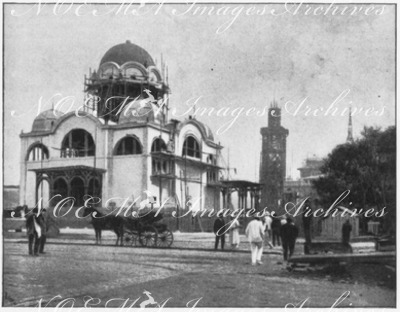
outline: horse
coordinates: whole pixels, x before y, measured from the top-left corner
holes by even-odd
[[[122,247],[123,243],[124,225],[124,221],[123,217],[119,216],[109,215],[104,216],[103,214],[96,209],[92,207],[88,207],[84,209],[83,218],[90,214],[92,218],[91,222],[94,228],[96,237],[96,244],[101,244],[101,234],[102,230],[113,230],[117,236],[116,244],[118,247],[118,242],[119,240]]]

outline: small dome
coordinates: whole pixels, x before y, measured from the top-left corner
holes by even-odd
[[[141,104],[140,101],[136,101],[132,104],[128,103],[128,106],[121,111],[118,124],[135,123],[141,123],[154,122],[155,118],[155,108],[152,104],[148,102],[144,104]]]
[[[199,129],[202,135],[206,140],[214,142],[214,138],[213,134],[211,130],[208,126],[201,122],[196,119],[190,118],[179,126],[179,129],[182,129],[183,126],[190,123],[196,125]]]
[[[207,139],[212,140],[210,141],[214,141],[214,137],[210,127],[206,125],[201,123],[202,127],[203,125],[204,131],[206,134]]]
[[[107,62],[112,62],[117,63],[120,67],[127,62],[132,61],[137,62],[141,64],[145,67],[154,66],[154,62],[152,58],[148,52],[142,48],[134,44],[129,41],[124,42],[126,43],[116,45],[108,50],[105,54],[101,60],[100,65]]]
[[[50,131],[55,123],[63,114],[62,112],[56,110],[50,109],[39,114],[35,119],[32,126],[32,132],[41,132]]]

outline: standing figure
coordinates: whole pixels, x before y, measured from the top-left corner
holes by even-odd
[[[214,225],[214,234],[216,235],[215,246],[215,250],[219,249],[218,248],[219,241],[221,238],[221,247],[222,251],[224,249],[225,239],[225,222],[222,216],[223,215],[219,215],[217,219],[215,220]]]
[[[241,226],[240,225],[239,221],[233,217],[232,216],[232,221],[230,234],[230,238],[231,248],[233,249],[237,249],[239,248],[240,240],[239,230]]]
[[[288,251],[289,253],[289,258],[293,255],[295,244],[298,234],[298,229],[296,225],[294,224],[292,219],[288,217],[287,219],[287,223],[282,226],[281,229],[281,234],[283,250],[284,261],[288,261]]]
[[[268,211],[266,214],[263,220],[265,236],[265,241],[271,249],[273,249],[273,245],[271,243],[272,232],[271,227],[272,223],[272,219]]]
[[[312,216],[312,210],[310,202],[309,198],[308,200],[307,198],[305,202],[304,202],[302,218],[303,225],[305,238],[304,252],[305,254],[309,254],[310,253],[311,243],[311,236]]]
[[[272,219],[271,227],[272,233],[272,242],[273,246],[280,246],[280,236],[281,222],[279,218],[274,216]]]
[[[342,227],[342,243],[346,245],[348,245],[350,240],[350,232],[352,231],[352,227],[349,220],[346,220]]]
[[[39,247],[40,243],[41,231],[37,218],[38,210],[37,208],[34,208],[31,212],[26,215],[26,226],[28,238],[28,247],[29,255],[38,256]]]
[[[246,231],[246,235],[250,244],[251,253],[252,265],[261,264],[262,264],[261,259],[263,251],[264,230],[264,226],[260,219],[261,218],[255,217],[247,226]]]
[[[39,240],[39,253],[44,254],[44,248],[46,241],[47,226],[48,220],[48,216],[46,212],[46,209],[43,208],[39,215],[37,219],[38,221],[38,223],[41,229],[41,236]]]

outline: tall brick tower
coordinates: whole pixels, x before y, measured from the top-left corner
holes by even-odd
[[[262,142],[262,146],[260,170],[260,184],[262,184],[261,199],[260,207],[264,208],[266,206],[272,210],[278,211],[282,204],[284,186],[284,182],[286,174],[286,139],[289,133],[289,131],[281,126],[281,110],[275,101],[274,101],[269,109],[268,116],[268,127],[261,128]]]

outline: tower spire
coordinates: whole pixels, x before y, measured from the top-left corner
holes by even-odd
[[[354,141],[353,137],[352,124],[352,120],[351,107],[350,105],[349,112],[349,116],[348,129],[348,133],[346,142],[349,143],[355,142]]]

